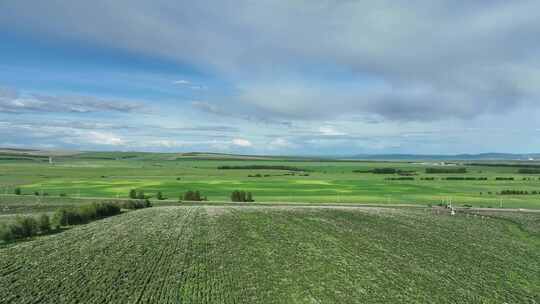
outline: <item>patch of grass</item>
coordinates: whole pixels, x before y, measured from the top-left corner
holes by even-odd
[[[450,198],[458,204],[469,204],[475,207],[499,205],[500,198],[495,194],[506,189],[517,189],[530,192],[540,191],[540,180],[529,175],[518,175],[514,166],[479,166],[462,166],[468,170],[456,178],[454,174],[427,174],[423,172],[432,165],[401,162],[320,161],[289,159],[229,159],[225,161],[218,159],[202,159],[180,158],[175,154],[143,153],[82,153],[74,156],[57,158],[54,165],[38,162],[0,161],[0,194],[13,194],[15,188],[20,188],[24,196],[35,192],[48,193],[51,198],[64,195],[68,198],[127,198],[130,190],[142,191],[150,197],[156,197],[159,191],[164,197],[177,198],[190,189],[197,189],[204,193],[210,201],[228,201],[231,192],[237,189],[252,192],[258,201],[319,202],[383,203],[436,204],[442,200]],[[507,195],[504,199],[504,206],[510,208],[540,208],[540,202],[535,197],[519,195]],[[389,175],[368,173],[377,168],[391,168],[397,172],[418,172],[414,179],[384,180]],[[297,168],[308,171],[309,175],[297,174],[276,174],[276,170],[270,168]],[[243,169],[236,170],[219,170],[220,165]],[[2,206],[2,195],[0,195],[0,210]],[[263,178],[249,177],[258,174]]]

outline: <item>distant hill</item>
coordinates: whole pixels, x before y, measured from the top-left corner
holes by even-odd
[[[318,156],[314,155],[310,156],[272,155],[251,155],[203,152],[169,153],[143,152],[128,152],[114,151],[110,152],[98,151],[73,151],[51,150],[28,149],[0,148],[0,156],[5,157],[24,157],[47,158],[50,156],[57,157],[68,157],[84,159],[118,159],[145,160],[174,160],[189,159],[212,160],[271,160],[294,161],[326,161],[341,160],[368,161],[372,160],[401,161],[513,161],[533,161],[540,160],[540,153],[522,154],[500,153],[462,154],[445,155],[441,154],[361,154],[349,156]]]
[[[362,160],[397,160],[410,161],[433,160],[458,160],[471,161],[475,160],[480,161],[489,161],[504,160],[508,161],[513,160],[519,161],[536,160],[540,160],[540,154],[536,153],[530,154],[521,154],[499,153],[482,153],[480,154],[464,154],[444,155],[400,154],[361,154],[350,157],[347,159]]]

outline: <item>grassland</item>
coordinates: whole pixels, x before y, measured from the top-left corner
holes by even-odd
[[[156,207],[128,213],[74,228],[59,234],[42,237],[34,241],[19,243],[0,250],[0,303],[329,303],[538,303],[540,299],[540,239],[512,222],[497,218],[461,215],[453,217],[433,214],[427,209],[353,208],[229,207]]]
[[[518,173],[519,167],[505,166],[467,166],[467,174],[425,174],[425,168],[435,166],[430,164],[399,162],[375,162],[314,160],[294,158],[248,157],[199,154],[112,153],[85,153],[55,156],[53,165],[48,164],[48,157],[16,156],[4,155],[0,161],[0,194],[9,195],[19,186],[25,194],[30,195],[36,191],[45,192],[52,196],[65,194],[69,197],[126,198],[130,189],[144,190],[146,194],[154,195],[158,190],[171,200],[177,200],[180,194],[188,190],[199,190],[212,201],[228,201],[232,190],[243,190],[252,192],[257,201],[274,202],[328,203],[427,204],[437,204],[444,200],[450,200],[457,205],[471,205],[477,207],[498,207],[502,204],[505,208],[540,208],[540,195],[497,195],[502,190],[540,191],[540,175]],[[393,175],[368,173],[372,169],[386,167],[415,172],[414,180],[385,180]],[[306,172],[298,172],[287,170],[257,169],[219,170],[219,166],[242,167],[266,166],[271,167],[280,166],[298,168]],[[470,178],[487,177],[487,180],[475,180],[451,181],[444,178],[457,175]],[[515,177],[513,181],[496,180],[496,177]],[[421,180],[425,177],[433,177],[435,180]]]

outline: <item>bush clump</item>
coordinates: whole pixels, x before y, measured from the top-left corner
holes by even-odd
[[[27,217],[18,216],[13,223],[3,224],[0,228],[0,239],[6,242],[14,241],[14,240],[27,238],[35,236],[39,234],[45,234],[51,232],[50,221],[48,215],[42,214],[37,220],[33,217],[25,216]]]
[[[251,192],[249,192],[236,190],[231,193],[231,201],[234,202],[254,202]]]
[[[191,201],[205,201],[208,199],[205,197],[201,196],[200,192],[198,191],[199,190],[195,191],[190,190],[186,192],[181,196],[180,200]]]
[[[47,214],[43,214],[41,215],[40,215],[37,221],[38,229],[43,233],[47,233],[51,231],[51,227],[50,220],[49,216]]]
[[[165,197],[164,197],[162,192],[160,191],[159,190],[156,194],[156,199],[160,200],[164,200],[167,198]]]

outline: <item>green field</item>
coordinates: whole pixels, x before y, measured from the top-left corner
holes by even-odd
[[[14,245],[0,250],[0,303],[331,303],[538,303],[540,299],[540,243],[537,226],[528,226],[532,231],[519,226],[520,216],[514,216],[513,221],[488,217],[467,215],[451,216],[434,214],[428,209],[285,207],[157,207],[131,212],[73,228],[65,232]]]
[[[417,163],[313,160],[296,158],[249,157],[195,154],[121,153],[83,153],[56,157],[53,165],[48,164],[47,158],[26,156],[3,156],[0,162],[0,194],[9,195],[19,186],[27,197],[36,192],[45,192],[52,196],[64,194],[69,197],[126,198],[130,189],[144,190],[146,194],[152,195],[161,190],[170,200],[177,200],[182,193],[188,190],[199,190],[211,201],[228,201],[230,193],[234,190],[251,191],[258,202],[347,203],[406,204],[434,204],[451,201],[456,205],[471,205],[477,207],[498,207],[502,204],[504,208],[540,208],[540,195],[497,195],[501,190],[540,191],[540,175],[518,173],[519,167],[467,166],[467,174],[426,174],[425,169],[439,165]],[[386,167],[415,172],[414,180],[385,180],[395,175],[354,172]],[[233,170],[218,170],[223,166],[291,166],[305,171],[251,169]],[[444,180],[451,176],[474,177],[487,177],[488,180],[462,181]],[[496,181],[495,177],[515,177],[514,181]],[[436,180],[421,180],[431,176]],[[262,177],[252,177],[258,174]]]
[[[123,210],[122,214],[79,225],[67,226],[28,238],[0,243],[0,303],[536,303],[540,302],[540,212],[533,210],[514,212],[511,208],[540,209],[540,180],[536,174],[518,174],[524,164],[535,169],[536,163],[505,163],[499,166],[453,164],[347,161],[312,159],[232,156],[211,154],[80,153],[59,156],[49,165],[47,157],[32,155],[4,155],[0,161],[0,225],[13,225],[20,216],[51,215],[60,208],[80,206],[107,200],[117,203],[128,198],[130,189],[143,190],[155,207],[133,211]],[[231,203],[229,197],[233,190],[251,191],[256,203]],[[179,195],[188,190],[200,190],[209,202],[179,202]],[[456,216],[449,216],[449,209],[427,206],[450,202],[458,206],[487,207],[482,209],[460,208]],[[467,173],[427,174],[426,168],[465,168]],[[401,171],[391,174],[376,174],[369,171],[378,168],[390,168]],[[528,191],[522,194],[502,195],[503,190]],[[162,192],[168,199],[156,200],[155,193]],[[472,178],[476,180],[446,180],[450,177]],[[16,188],[22,189],[22,195],[12,194]],[[510,177],[515,180],[495,180]]]

